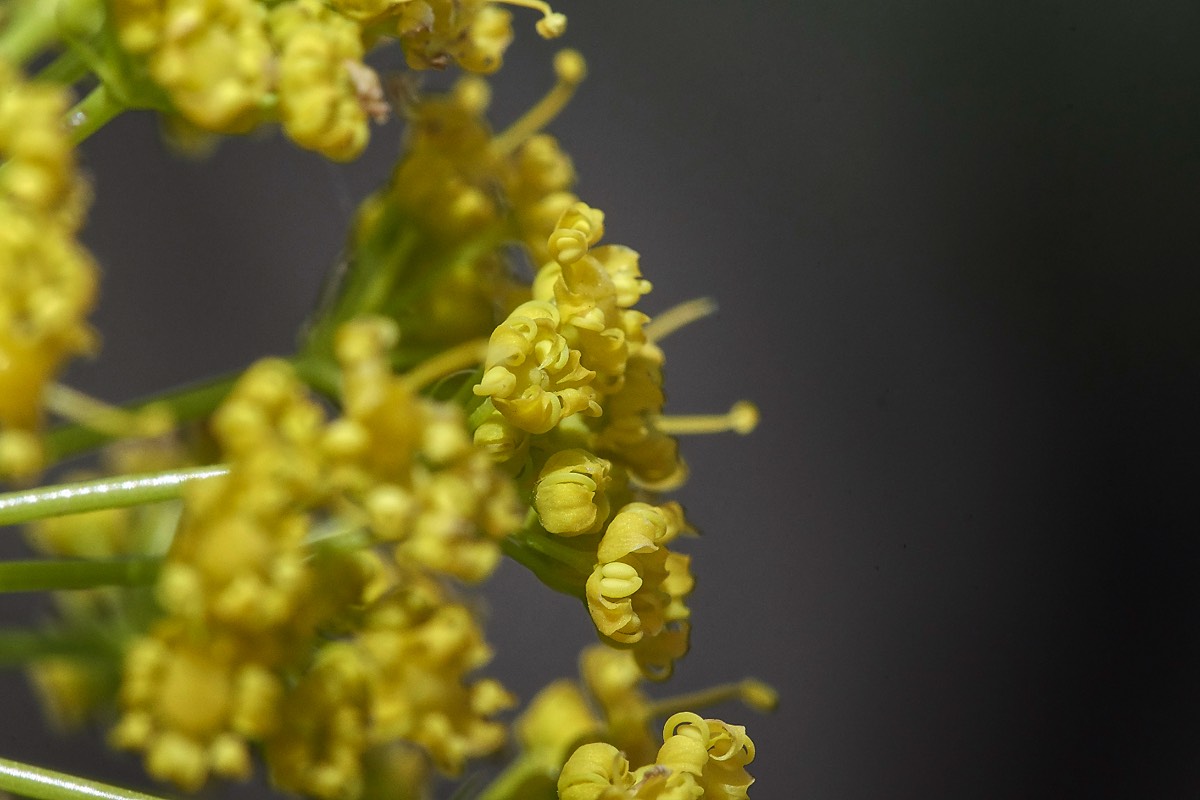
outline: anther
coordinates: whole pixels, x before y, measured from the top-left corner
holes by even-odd
[[[523,7],[539,11],[544,15],[535,26],[538,33],[545,39],[557,38],[566,32],[567,19],[564,14],[553,11],[549,4],[540,0],[499,0],[508,5]]]
[[[710,434],[732,431],[745,436],[755,429],[759,420],[759,411],[753,403],[743,400],[735,403],[725,415],[659,415],[653,419],[658,430],[669,435]]]

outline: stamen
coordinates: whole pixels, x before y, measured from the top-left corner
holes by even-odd
[[[405,384],[415,392],[431,384],[456,372],[473,369],[485,360],[489,339],[480,338],[468,341],[450,348],[417,365],[403,377]]]
[[[506,4],[531,9],[542,12],[543,17],[536,25],[537,32],[545,39],[557,38],[566,32],[567,17],[561,13],[554,12],[548,3],[537,0],[498,0]]]
[[[647,714],[648,718],[667,717],[682,711],[693,711],[713,706],[729,700],[738,700],[760,713],[769,713],[774,711],[778,704],[778,694],[774,688],[762,681],[748,678],[736,683],[724,684],[698,691],[650,702],[647,706]]]
[[[732,431],[742,435],[752,432],[758,424],[759,414],[757,407],[753,403],[743,400],[734,404],[726,415],[659,415],[654,420],[658,430],[669,435],[708,434]]]
[[[644,326],[643,330],[649,340],[653,342],[658,342],[684,327],[716,312],[718,308],[716,301],[711,298],[703,297],[683,302],[656,316]]]
[[[493,138],[492,147],[497,156],[508,156],[528,139],[550,123],[569,102],[578,86],[586,76],[586,62],[576,50],[567,49],[555,54],[554,65],[557,81],[553,88],[537,103],[503,132]]]
[[[44,398],[45,407],[55,414],[99,433],[114,437],[151,437],[163,434],[172,428],[173,420],[169,411],[164,406],[150,405],[136,412],[132,412],[111,405],[62,384],[54,383],[46,388]]]

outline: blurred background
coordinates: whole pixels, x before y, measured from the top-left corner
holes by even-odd
[[[754,798],[1197,797],[1200,793],[1200,491],[1200,5],[1193,3],[758,0],[754,2],[560,2],[571,23],[564,42],[586,54],[592,75],[552,130],[576,159],[582,198],[607,211],[607,239],[640,250],[653,312],[698,295],[716,297],[722,311],[668,341],[668,411],[722,411],[742,396],[756,400],[764,418],[756,434],[697,438],[684,443],[693,478],[677,495],[705,536],[690,546],[696,576],[693,650],[661,695],[755,674],[779,687],[783,704],[770,718],[730,704],[714,714],[746,725],[758,746]],[[290,351],[294,334],[339,253],[353,206],[386,178],[403,129],[395,122],[377,130],[367,156],[337,168],[274,137],[227,142],[204,164],[166,155],[151,117],[131,113],[105,128],[84,147],[97,198],[86,238],[106,271],[96,323],[106,339],[102,356],[71,373],[73,384],[116,401]],[[488,588],[495,673],[526,699],[551,678],[574,674],[577,649],[593,639],[585,611],[507,563]],[[59,737],[40,726],[19,675],[9,676],[2,755],[146,785],[133,757],[107,755],[95,736]],[[517,11],[518,38],[494,84],[493,120],[502,127],[549,87],[554,49],[533,34],[534,15]],[[29,598],[1,598],[4,621],[44,612]]]

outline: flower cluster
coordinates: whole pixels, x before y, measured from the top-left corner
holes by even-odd
[[[533,533],[565,554],[563,569],[586,570],[584,596],[598,632],[616,646],[632,647],[646,674],[665,679],[688,646],[689,612],[685,601],[693,586],[687,557],[668,549],[667,544],[689,529],[678,503],[658,501],[656,491],[679,484],[686,472],[675,441],[661,422],[663,353],[646,331],[650,318],[634,306],[651,288],[640,272],[637,252],[620,245],[597,245],[604,231],[604,214],[577,200],[562,211],[545,245],[549,259],[533,279],[532,299],[515,308],[491,335],[481,378],[473,392],[484,400],[475,411],[475,441],[509,469],[530,492],[542,531]]]
[[[388,110],[377,74],[363,61],[369,48],[383,39],[399,40],[413,69],[442,68],[452,63],[474,72],[496,71],[512,38],[510,15],[497,3],[480,0],[409,0],[382,2],[367,0],[286,0],[278,4],[259,0],[111,0],[111,29],[123,58],[127,84],[115,89],[125,95],[124,101],[174,111],[188,124],[213,133],[242,133],[266,121],[279,121],[292,141],[336,161],[354,159],[368,140],[368,119],[386,119]],[[543,3],[520,3],[543,11],[537,31],[547,38],[562,35],[567,20]]]
[[[555,783],[562,799],[592,798],[743,797],[751,779],[740,769],[753,758],[753,746],[742,729],[713,720],[704,720],[684,709],[705,706],[735,698],[760,711],[773,710],[776,700],[774,691],[753,678],[677,698],[653,701],[641,691],[642,672],[630,653],[599,645],[586,648],[580,660],[582,686],[571,680],[558,680],[538,693],[513,727],[523,753],[501,780],[501,786],[520,786],[519,796],[537,796],[553,792]],[[655,742],[654,719],[669,717],[665,746]],[[672,737],[683,734],[701,744],[707,736],[707,757],[694,745]],[[630,774],[629,762],[648,765]]]
[[[261,765],[277,788],[321,800],[427,800],[435,775],[454,776],[516,737],[520,753],[480,795],[485,800],[559,796],[563,800],[745,798],[754,748],[743,729],[694,712],[730,698],[764,711],[775,704],[774,690],[752,679],[656,701],[642,691],[644,680],[666,680],[690,647],[692,566],[678,542],[694,530],[670,493],[687,479],[677,435],[754,429],[758,412],[744,401],[723,416],[664,415],[664,338],[714,309],[708,300],[691,300],[651,318],[641,304],[651,288],[634,249],[605,241],[605,214],[579,198],[573,161],[546,129],[587,75],[583,57],[569,48],[556,54],[551,90],[507,127],[496,130],[487,118],[492,88],[478,73],[461,76],[442,93],[422,93],[410,78],[397,78],[397,112],[407,122],[403,148],[388,183],[362,203],[349,231],[345,255],[289,357],[263,359],[233,375],[118,409],[53,381],[69,357],[92,350],[97,339],[84,321],[95,295],[95,266],[75,240],[87,202],[72,148],[126,108],[157,109],[180,142],[278,125],[294,143],[333,161],[352,160],[367,145],[370,124],[393,110],[368,59],[373,47],[397,42],[410,68],[496,71],[513,36],[508,5],[534,9],[543,38],[563,35],[566,18],[539,0],[74,0],[48,12],[44,2],[14,3],[0,36],[0,135],[0,476],[26,478],[65,458],[112,444],[86,469],[87,487],[33,491],[0,503],[5,522],[26,522],[28,542],[51,560],[12,571],[55,592],[60,616],[53,630],[5,638],[6,658],[25,659],[37,688],[61,723],[106,718],[112,745],[141,754],[149,775],[192,793],[216,779],[246,779]],[[582,604],[600,642],[581,656],[581,681],[552,681],[509,726],[502,717],[518,700],[482,671],[493,657],[471,592],[506,556]],[[19,72],[35,62],[43,80],[26,83]],[[68,84],[91,89],[70,108]],[[46,432],[46,410],[65,420]]]
[[[627,757],[608,743],[585,744],[574,752],[563,768],[558,784],[559,800],[677,800],[703,798],[715,800],[733,800],[747,797],[747,789],[753,781],[744,767],[754,759],[754,745],[741,726],[730,725],[718,719],[705,719],[693,713],[681,712],[667,720],[663,733],[664,742],[654,762],[631,771]]]
[[[39,435],[43,413],[43,392],[70,356],[93,350],[97,338],[85,321],[96,294],[96,269],[90,255],[76,240],[87,204],[87,188],[76,172],[74,150],[62,120],[69,106],[69,92],[53,84],[24,81],[15,68],[0,62],[0,253],[0,409],[0,475],[28,479],[40,472],[44,457]]]
[[[521,519],[512,486],[471,443],[458,410],[420,397],[386,365],[395,326],[378,318],[344,325],[338,346],[344,390],[344,414],[331,422],[286,362],[266,360],[249,369],[213,416],[212,433],[230,472],[192,487],[155,590],[166,616],[128,650],[121,690],[123,715],[111,738],[117,746],[145,751],[150,774],[194,791],[211,775],[245,778],[250,772],[249,745],[261,742],[275,781],[288,789],[331,800],[360,796],[362,763],[369,748],[401,739],[420,746],[441,770],[457,773],[467,758],[492,751],[504,741],[503,728],[490,718],[513,702],[497,682],[469,677],[491,657],[471,612],[452,595],[441,576],[476,582],[490,574],[499,556],[499,542]],[[391,559],[380,556],[373,544],[393,546]],[[317,525],[339,532],[321,537]]]

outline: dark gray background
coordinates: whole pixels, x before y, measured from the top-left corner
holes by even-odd
[[[706,536],[691,547],[697,579],[694,650],[677,673],[676,690],[755,673],[779,686],[784,702],[773,718],[726,706],[720,715],[747,724],[758,745],[756,798],[1197,797],[1200,781],[1196,461],[1200,399],[1200,201],[1200,7],[1192,2],[711,2],[601,0],[561,4],[593,75],[554,129],[577,160],[581,196],[608,213],[609,240],[635,246],[656,289],[648,301],[654,311],[701,294],[719,298],[722,313],[669,340],[670,409],[720,410],[744,395],[760,402],[764,423],[751,438],[711,437],[685,443],[695,479],[678,495]],[[102,358],[73,372],[78,385],[117,400],[287,350],[327,267],[336,260],[350,207],[385,177],[400,131],[382,128],[362,162],[335,169],[276,140],[231,142],[201,166],[163,156],[151,120],[133,114],[107,127],[85,147],[98,198],[87,237],[105,268]],[[507,564],[489,590],[497,672],[526,699],[548,679],[573,672],[575,650],[591,639],[584,611]],[[518,12],[519,38],[495,85],[495,120],[510,121],[549,85],[552,47],[535,39],[531,16]],[[45,734],[15,697],[3,733],[3,755],[94,772],[99,745]],[[26,606],[7,599],[6,617]]]

